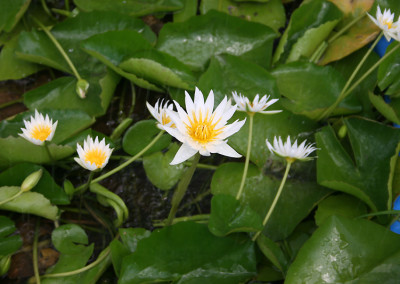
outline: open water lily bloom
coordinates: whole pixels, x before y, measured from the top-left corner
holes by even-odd
[[[390,9],[385,9],[383,15],[380,8],[378,5],[376,14],[376,18],[375,18],[369,14],[368,15],[371,20],[382,30],[387,41],[391,41],[391,38],[396,38],[394,39],[398,40],[396,36],[395,37],[395,33],[398,27],[398,22],[393,23],[394,15],[394,13],[391,13]]]
[[[30,121],[24,120],[25,128],[21,128],[22,132],[24,132],[19,134],[19,135],[34,144],[39,145],[43,145],[45,141],[51,141],[54,135],[57,126],[58,120],[53,125],[53,122],[46,113],[45,117],[35,109],[35,117],[31,116]]]
[[[266,108],[278,101],[278,99],[273,99],[269,100],[270,96],[264,95],[260,100],[258,93],[253,100],[253,102],[250,102],[248,98],[240,94],[238,95],[236,91],[235,90],[232,94],[233,98],[238,106],[238,110],[241,111],[252,113],[273,114],[281,112],[282,110],[265,111]]]
[[[241,121],[237,120],[230,124],[226,124],[235,112],[237,107],[236,105],[232,106],[230,101],[225,97],[214,111],[214,95],[212,90],[205,102],[202,92],[196,87],[193,101],[187,91],[185,97],[186,111],[176,102],[174,101],[177,111],[177,113],[167,109],[167,113],[171,118],[177,128],[165,127],[167,132],[183,143],[173,160],[170,164],[173,165],[181,163],[193,156],[198,152],[204,156],[208,156],[212,153],[217,153],[227,156],[237,158],[242,156],[227,144],[226,138],[239,131],[244,124],[245,120]]]
[[[269,150],[279,156],[285,158],[289,162],[293,162],[296,160],[300,160],[305,161],[313,159],[313,157],[308,157],[311,153],[318,148],[313,147],[314,144],[310,144],[306,145],[306,140],[304,141],[298,146],[297,140],[296,139],[292,146],[290,139],[290,136],[288,136],[287,140],[284,144],[280,136],[278,139],[275,135],[273,143],[273,147],[270,143],[267,138],[266,143]]]
[[[91,171],[104,168],[106,164],[107,164],[113,150],[114,149],[110,149],[109,144],[105,144],[105,139],[103,138],[100,143],[97,136],[94,141],[89,135],[84,142],[84,146],[83,148],[77,143],[77,151],[79,156],[78,158],[74,158],[77,163],[83,167]]]
[[[158,100],[153,108],[148,102],[146,102],[148,110],[152,115],[158,122],[157,127],[161,129],[161,130],[165,130],[164,126],[174,128],[176,127],[167,113],[166,110],[173,111],[173,103],[169,104],[169,101],[166,101],[163,105],[163,101]]]

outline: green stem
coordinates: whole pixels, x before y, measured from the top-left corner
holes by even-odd
[[[65,0],[64,3],[65,1],[65,8],[68,12],[70,9],[70,7],[69,0]]]
[[[387,215],[400,214],[400,210],[389,210],[387,211],[381,211],[368,214],[365,214],[357,217],[357,219],[363,218],[365,217],[376,216],[383,215]]]
[[[198,162],[200,158],[200,154],[198,152],[194,157],[192,164],[186,171],[184,174],[175,191],[172,200],[172,206],[168,217],[166,222],[167,226],[171,225],[172,223],[181,201],[186,192],[186,191],[191,180],[195,170]]]
[[[180,222],[195,221],[202,221],[207,220],[210,218],[210,214],[198,214],[200,215],[188,216],[181,217],[175,218],[173,219],[172,224],[175,224]],[[164,221],[160,221],[162,222],[154,223],[155,228],[156,227],[159,227],[166,226],[166,222]]]
[[[6,102],[7,103],[0,104],[0,109],[2,109],[17,103],[21,103],[23,102],[23,98],[19,98],[19,99],[14,100]]]
[[[107,258],[110,254],[110,247],[107,247],[106,249],[102,251],[96,260],[90,264],[82,268],[75,270],[67,272],[52,274],[46,274],[41,277],[45,278],[50,278],[65,277],[75,275],[86,271],[94,267]]]
[[[344,95],[344,97],[345,97],[353,91],[361,82],[377,68],[382,62],[384,60],[393,53],[400,47],[400,43],[397,43],[397,44],[393,49],[388,52],[381,58],[366,72],[354,83],[352,87],[348,89]]]
[[[125,162],[119,166],[108,172],[102,175],[91,181],[91,183],[96,183],[110,176],[124,168],[136,160],[141,156],[150,148],[160,139],[164,132],[165,131],[161,131],[149,144],[138,153]],[[81,186],[76,189],[77,191],[80,190],[84,186]]]
[[[67,54],[66,53],[63,48],[57,40],[45,26],[38,20],[34,17],[31,18],[42,28],[42,29],[50,39],[53,43],[64,58],[67,63],[71,69],[77,80],[81,80],[81,77],[78,72],[74,65]]]
[[[372,52],[374,48],[379,41],[383,35],[383,33],[381,33],[376,39],[372,45],[368,50],[364,56],[356,67],[351,75],[347,81],[335,103],[333,104],[324,111],[319,118],[319,120],[321,120],[327,118],[332,112],[349,93],[350,92],[347,92],[348,88],[359,71],[371,52]],[[353,87],[351,90],[354,89]]]
[[[80,194],[83,194],[89,187],[92,182],[94,175],[95,172],[94,171],[90,171],[89,178],[88,176],[88,181],[82,186],[84,187],[79,187],[75,190],[78,192],[80,192]]]
[[[47,5],[45,0],[41,0],[42,7],[46,14],[52,18],[54,18],[49,9]]]
[[[54,163],[55,161],[55,160],[52,155],[49,149],[48,142],[49,141],[45,141],[44,144],[45,149],[49,158],[51,163]]]
[[[264,228],[269,219],[272,214],[277,203],[281,194],[288,175],[292,162],[289,162],[288,160],[285,172],[279,188],[274,199],[272,204],[268,212],[263,221],[263,226]],[[261,231],[259,231],[253,236],[252,241],[255,241],[259,235],[260,235]]]
[[[20,189],[15,195],[5,200],[0,201],[0,205],[2,205],[11,201],[15,199],[23,193],[22,189],[21,191]]]
[[[246,155],[245,164],[241,181],[239,189],[236,196],[236,199],[239,200],[242,194],[244,188],[245,182],[247,175],[250,157],[251,151],[252,136],[253,126],[253,121],[254,113],[249,113],[249,117],[250,121],[249,120],[249,125],[248,142]]]
[[[33,258],[32,256],[33,262],[33,267],[36,284],[41,284],[40,277],[38,266],[38,243],[40,224],[40,218],[38,218],[36,222],[35,229],[34,241],[33,243],[32,252]]]

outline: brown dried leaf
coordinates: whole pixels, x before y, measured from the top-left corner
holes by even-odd
[[[345,15],[350,14],[355,14],[368,11],[372,6],[374,2],[374,0],[328,0],[337,6]]]

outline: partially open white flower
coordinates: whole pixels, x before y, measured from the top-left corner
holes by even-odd
[[[378,4],[376,15],[376,18],[375,18],[369,14],[368,15],[371,20],[382,30],[387,41],[390,41],[392,37],[396,39],[395,34],[398,24],[397,22],[393,23],[394,15],[394,13],[391,13],[390,9],[385,9],[383,15],[380,8]]]
[[[89,170],[93,171],[97,169],[102,169],[107,164],[113,150],[114,149],[110,149],[109,144],[105,144],[105,140],[104,138],[99,142],[97,136],[93,142],[93,140],[89,135],[84,142],[84,146],[83,148],[77,143],[77,151],[80,158],[74,158],[77,163],[83,167]]]
[[[48,115],[44,116],[35,109],[35,117],[31,116],[31,121],[25,121],[24,119],[25,128],[21,128],[22,132],[24,132],[19,134],[19,135],[34,144],[39,145],[43,145],[44,141],[51,141],[54,135],[57,126],[58,120],[53,124],[52,118],[51,120]]]
[[[238,106],[238,110],[250,113],[256,113],[256,112],[264,114],[273,114],[281,112],[282,110],[267,111],[263,111],[271,105],[278,101],[278,99],[272,99],[268,101],[268,100],[270,96],[264,95],[259,101],[259,95],[257,94],[254,99],[251,103],[248,98],[240,94],[238,96],[236,91],[235,90],[232,94],[232,95],[235,101]]]
[[[147,101],[146,103],[147,107],[152,116],[159,122],[156,126],[162,130],[165,130],[164,126],[175,128],[175,126],[166,111],[166,109],[173,111],[173,103],[169,104],[169,101],[166,101],[163,106],[163,101],[160,102],[158,99],[154,107],[154,109]]]
[[[308,157],[311,153],[318,148],[313,147],[314,144],[310,144],[306,145],[306,140],[302,142],[298,147],[296,139],[292,146],[290,139],[290,136],[288,136],[287,140],[284,144],[280,136],[278,140],[276,136],[274,138],[273,147],[269,142],[267,138],[266,142],[267,146],[270,151],[275,154],[284,158],[289,162],[293,162],[296,160],[300,160],[305,161],[313,159],[313,157]]]
[[[232,116],[236,110],[237,106],[232,106],[230,101],[225,97],[214,111],[214,94],[211,90],[208,97],[204,102],[204,96],[197,87],[195,91],[194,102],[186,91],[185,97],[186,111],[176,102],[174,101],[177,109],[177,113],[167,109],[167,113],[171,118],[177,128],[165,127],[166,131],[183,143],[176,155],[171,163],[173,165],[181,163],[193,156],[198,152],[204,156],[209,156],[212,152],[231,157],[242,157],[235,150],[228,145],[225,139],[238,131],[244,125],[245,120],[241,121],[237,120],[231,124],[227,125],[227,122]]]

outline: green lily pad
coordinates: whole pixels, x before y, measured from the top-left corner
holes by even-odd
[[[122,70],[134,74],[151,82],[154,82],[159,85],[168,86],[190,90],[194,90],[196,79],[194,75],[189,68],[172,56],[168,54],[155,50],[147,50],[136,53],[128,59],[122,62],[119,66]]]
[[[211,58],[210,64],[207,70],[201,76],[197,85],[199,88],[207,93],[209,90],[213,90],[215,96],[215,100],[218,104],[226,96],[231,97],[232,92],[234,91],[248,97],[251,101],[258,93],[262,96],[265,94],[269,95],[271,99],[276,98],[280,98],[280,94],[275,79],[268,71],[256,64],[240,58],[239,57],[226,54],[222,54]],[[282,109],[278,102],[267,109]]]
[[[160,88],[144,79],[138,77],[134,74],[126,72],[119,67],[119,64],[127,57],[132,56],[137,52],[143,50],[148,50],[152,48],[152,44],[136,31],[132,30],[122,30],[120,31],[111,31],[95,35],[82,42],[82,47],[84,51],[102,62],[118,74],[128,79],[138,86],[148,89],[158,91],[162,91]]]
[[[9,80],[15,80],[19,79],[24,78],[39,71],[43,69],[43,66],[25,61],[17,58],[14,52],[18,42],[18,37],[14,37],[14,38],[7,42],[3,47],[0,54],[0,81]]]
[[[280,100],[284,107],[297,114],[301,114],[313,119],[318,119],[323,112],[336,101],[343,88],[345,83],[343,78],[340,73],[330,66],[318,66],[311,63],[295,62],[280,66],[274,70],[273,74],[277,81],[278,87],[282,95],[287,98]],[[347,114],[360,111],[361,107],[357,99],[353,96],[348,96],[342,101],[331,115]]]
[[[0,256],[7,256],[12,254],[18,250],[22,245],[22,240],[20,236],[18,235],[10,235],[14,233],[16,229],[13,221],[10,219],[4,216],[0,216]]]
[[[284,8],[283,4],[281,0],[255,1],[252,2],[248,1],[244,2],[240,1],[224,0],[215,1],[213,0],[202,0],[200,6],[200,13],[205,14],[210,10],[214,9],[228,14],[246,19],[246,20],[261,23],[274,29],[276,32],[285,25],[286,17]]]
[[[0,205],[0,210],[5,210],[17,212],[22,213],[27,213],[32,214],[46,218],[52,220],[58,220],[59,211],[57,207],[51,204],[49,200],[39,193],[29,191],[31,192],[25,192],[14,199],[6,203]],[[0,189],[0,200],[5,200],[15,195],[20,191],[20,187],[14,186],[2,186]]]
[[[2,7],[0,13],[0,32],[4,31],[9,32],[13,29],[28,8],[31,1],[29,0],[4,0],[2,3]]]
[[[61,187],[56,184],[49,172],[42,167],[37,165],[25,163],[21,163],[7,169],[0,174],[0,186],[20,186],[26,177],[30,174],[40,169],[44,170],[41,178],[35,187],[31,191],[40,193],[54,204],[58,205],[65,204],[69,204],[69,198]]]
[[[289,62],[298,60],[302,56],[310,57],[315,50],[319,45],[326,38],[341,19],[343,15],[341,11],[332,3],[324,0],[317,0],[315,1],[309,1],[304,3],[297,9],[293,13],[288,26],[279,43],[274,55],[273,62]]]
[[[395,253],[399,258],[400,242],[400,237],[382,226],[366,220],[350,220],[343,217],[333,216],[321,225],[304,245],[299,252],[295,260],[289,268],[285,282],[289,284],[298,283],[378,283],[376,282],[370,282],[369,278],[365,277],[369,274],[374,275],[376,280],[379,274],[378,282],[387,283],[392,283],[394,273],[398,274],[398,265],[387,265],[392,262]],[[388,282],[384,279],[392,279]],[[380,269],[380,274],[376,272]],[[367,282],[362,280],[367,278]]]
[[[260,231],[263,229],[261,217],[248,206],[242,204],[231,195],[218,194],[213,196],[211,203],[211,212],[208,225],[210,232],[217,236],[225,236],[234,232],[255,232]]]
[[[182,0],[150,0],[145,1],[137,0],[117,0],[119,1],[111,0],[74,0],[74,2],[81,10],[86,11],[113,11],[132,16],[138,17],[159,12],[171,12],[176,11],[182,9],[184,5]]]
[[[378,85],[381,90],[384,91],[386,95],[398,95],[400,92],[400,81],[399,83],[400,69],[399,67],[400,63],[400,51],[397,50],[383,61],[378,68]],[[386,53],[393,49],[397,44],[392,44],[387,48]]]
[[[317,163],[317,175],[318,183],[324,186],[350,194],[362,200],[374,211],[379,211],[390,210],[392,202],[392,185],[394,168],[400,147],[399,143],[400,137],[400,132],[396,129],[368,120],[356,118],[349,118],[344,121],[349,138],[351,150],[347,151],[335,135],[331,127],[327,126],[316,134],[317,147],[319,147]]]
[[[154,231],[150,236],[139,241],[135,252],[123,259],[120,280],[120,284],[129,283],[160,282],[172,281],[179,283],[239,283],[244,282],[254,276],[256,272],[256,263],[254,245],[249,239],[239,235],[232,237],[219,238],[211,234],[206,225],[189,222],[181,222],[172,226],[159,230]]]
[[[47,268],[46,274],[60,273],[65,272],[73,271],[84,267],[91,256],[94,248],[94,244],[88,245],[88,238],[84,230],[77,225],[73,224],[66,224],[55,229],[52,234],[52,241],[56,249],[61,252],[60,256],[56,264],[48,269]],[[85,284],[92,283],[94,284],[96,280],[92,276],[92,280],[83,280],[86,275],[92,271],[90,270],[76,275],[53,278],[43,278],[40,283],[49,284],[57,283],[55,284],[80,283]],[[97,265],[101,267],[101,264]]]
[[[37,110],[45,116],[48,115],[53,122],[58,121],[57,127],[53,138],[52,142],[57,144],[64,141],[69,138],[75,135],[95,122],[94,118],[90,116],[86,113],[82,111],[78,110],[68,110],[46,109],[42,109],[39,104]],[[30,121],[30,117],[35,115],[35,111],[29,111],[27,112],[21,113],[15,116],[13,119],[0,122],[0,137],[5,138],[11,136],[15,137],[19,137],[18,134],[22,133],[21,128],[25,128],[23,120]]]
[[[4,167],[8,167],[15,164],[25,162],[40,164],[51,163],[52,161],[47,152],[44,146],[35,145],[21,137],[17,138],[13,137],[9,137],[7,138],[0,138],[0,147],[3,151],[0,151],[0,168]],[[75,152],[75,149],[69,146],[56,145],[52,143],[48,144],[48,148],[52,156],[55,161],[63,159],[69,156]]]
[[[281,271],[284,276],[289,266],[289,264],[288,260],[279,246],[274,242],[270,239],[263,235],[261,235],[257,238],[257,242],[258,246],[262,252],[274,265],[276,267]]]
[[[170,163],[173,159],[179,148],[179,146],[175,143],[173,143],[165,154],[161,152],[157,152],[147,156],[143,157],[143,166],[145,170],[147,178],[151,181],[153,185],[160,189],[165,190],[169,190],[178,182],[185,170],[185,166],[182,164],[172,166]]]
[[[191,17],[196,15],[197,13],[198,1],[196,0],[187,0],[183,2],[184,5],[183,9],[182,9],[178,11],[173,14],[173,22],[183,22],[187,20]]]
[[[266,236],[275,241],[285,239],[295,228],[311,211],[319,202],[332,192],[331,191],[319,186],[314,182],[308,182],[288,179],[276,207],[263,231]],[[254,175],[254,171],[247,176],[241,202],[247,205],[259,215],[263,220],[267,213],[279,187],[280,180],[273,177],[264,175],[261,173]],[[211,184],[211,190],[214,195],[219,194],[227,194],[235,197],[240,185],[244,165],[240,163],[228,163],[220,165],[213,176]]]
[[[315,214],[315,220],[317,225],[319,226],[323,224],[323,222],[333,215],[341,216],[349,218],[354,218],[362,215],[367,214],[367,209],[365,204],[360,200],[350,195],[341,194],[339,195],[334,195],[329,197],[318,204],[318,208]]]
[[[213,10],[204,15],[191,18],[185,22],[165,24],[160,32],[157,45],[157,49],[175,57],[194,71],[203,71],[210,58],[214,55],[222,53],[232,54],[256,63],[264,67],[269,67],[271,58],[273,40],[277,35],[272,29],[261,24],[251,22]]]
[[[155,120],[143,120],[138,122],[129,128],[126,132],[123,138],[122,142],[122,146],[125,152],[133,156],[137,154],[149,144],[161,130],[157,128]],[[171,142],[171,136],[168,134],[164,134],[153,146],[143,154],[148,155],[157,152],[167,147]]]

